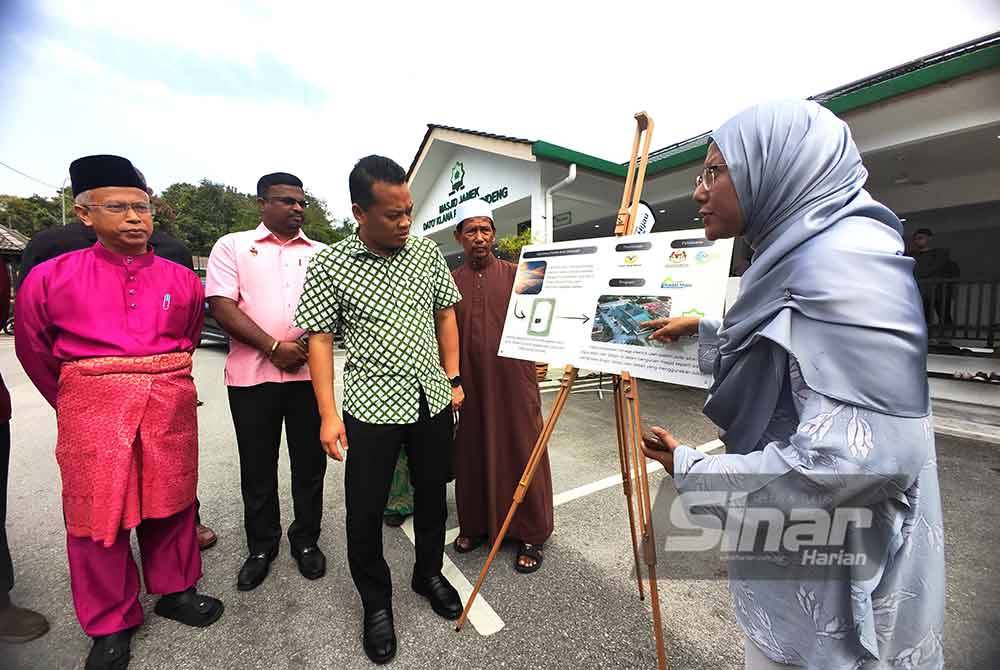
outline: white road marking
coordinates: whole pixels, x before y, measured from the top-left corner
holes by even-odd
[[[504,623],[480,593],[469,614],[468,620],[481,636],[487,637],[504,628]],[[554,496],[554,505],[558,506],[615,486],[621,485],[623,477],[619,474],[565,491]],[[472,594],[473,586],[446,554],[443,557],[443,574],[459,593],[464,604]],[[702,453],[710,453],[722,447],[723,443],[719,440],[714,440],[696,447]],[[415,544],[415,537],[413,529],[413,519],[411,515],[401,527],[410,542]],[[459,535],[459,527],[446,530],[445,541],[446,546],[452,543]],[[651,473],[664,469],[660,462],[648,461],[647,472]]]
[[[558,506],[609,488],[622,485],[622,476],[618,474],[601,480],[580,486],[570,490],[554,495],[554,505]],[[700,452],[709,453],[722,447],[723,443],[719,440],[712,441],[695,447]],[[662,465],[655,461],[647,461],[647,473],[652,473],[663,469]]]
[[[501,630],[505,625],[480,592],[477,597],[467,619],[482,637],[489,636]],[[458,592],[464,605],[472,594],[473,586],[445,553],[443,557],[443,564],[442,573]],[[413,529],[413,519],[411,515],[401,527],[409,540],[415,544],[415,537]],[[453,529],[450,533],[458,534],[458,529]]]

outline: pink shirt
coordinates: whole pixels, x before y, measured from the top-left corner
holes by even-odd
[[[261,223],[255,230],[227,234],[216,242],[208,260],[205,295],[227,297],[237,302],[237,306],[267,334],[278,341],[293,341],[303,336],[305,331],[292,325],[293,317],[302,290],[309,259],[327,245],[310,240],[301,230],[295,238],[283,243]],[[232,338],[225,369],[225,383],[230,386],[244,387],[270,382],[308,381],[310,377],[307,364],[294,373],[284,372],[271,363],[267,355]]]
[[[200,280],[194,272],[177,264],[155,256],[152,251],[138,256],[122,256],[108,250],[98,242],[93,247],[64,254],[36,266],[25,279],[17,294],[15,305],[15,350],[25,372],[49,403],[55,406],[59,375],[62,363],[87,358],[114,356],[142,356],[194,350],[199,340],[204,314],[204,294]]]

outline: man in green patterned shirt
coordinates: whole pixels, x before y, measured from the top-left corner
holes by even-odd
[[[392,615],[390,571],[382,553],[382,517],[398,453],[405,444],[414,491],[416,560],[411,585],[415,592],[428,598],[436,614],[455,620],[463,610],[458,594],[441,573],[446,519],[446,484],[449,478],[454,414],[465,400],[459,375],[459,340],[454,306],[462,298],[434,241],[409,236],[413,205],[403,169],[388,158],[368,155],[356,164],[348,180],[358,232],[312,257],[294,323],[312,333],[309,342],[309,367],[322,421],[320,439],[328,456],[341,461],[346,450],[345,496],[349,567],[364,606],[363,647],[372,662],[387,663],[397,652]],[[333,390],[332,335],[339,323],[346,350],[343,420],[338,416]]]

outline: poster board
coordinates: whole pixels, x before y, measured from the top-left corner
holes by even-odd
[[[686,338],[674,343],[661,343],[647,337],[654,331],[639,324],[654,318],[689,315],[720,319],[723,313],[733,246],[732,240],[707,241],[702,228],[636,236],[608,237],[523,247],[499,350],[500,356],[539,362],[567,364],[584,369],[616,374],[626,371],[638,378],[704,388],[710,386],[710,378],[698,369],[696,338]]]

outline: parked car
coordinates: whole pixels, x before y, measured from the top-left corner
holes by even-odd
[[[216,320],[210,313],[208,301],[206,300],[204,305],[205,313],[204,323],[202,329],[200,346],[204,344],[221,345],[228,348],[229,344],[229,337]],[[201,279],[203,286],[205,283],[205,279],[203,276]]]

